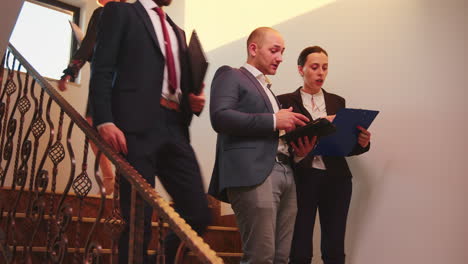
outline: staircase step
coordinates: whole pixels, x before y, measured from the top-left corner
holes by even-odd
[[[237,227],[234,215],[220,216],[220,208],[219,201],[207,194],[207,197],[212,217],[212,225]],[[85,218],[88,217],[95,217],[99,209],[102,198],[100,195],[89,195],[83,200],[82,205],[81,216]],[[11,208],[8,206],[13,206],[19,194],[19,190],[12,190],[8,188],[0,188],[0,196],[3,201],[8,201],[8,203],[0,204],[0,206],[5,206],[6,212]],[[76,217],[78,216],[78,210],[80,202],[76,195],[71,191],[65,198],[64,203],[73,209],[72,215]],[[27,211],[29,196],[34,201],[34,192],[24,191],[16,209],[16,212],[23,213]],[[104,208],[103,217],[105,218],[111,214],[113,207],[113,196],[104,196]],[[42,197],[46,205],[47,210],[46,213],[48,213],[50,201],[52,194],[51,192],[46,192]],[[54,200],[53,205],[57,206],[63,194],[58,192],[54,194]],[[152,218],[154,222],[158,221],[157,213],[154,209]],[[54,213],[55,213],[56,209],[54,206]]]
[[[242,253],[221,252],[217,252],[217,255],[223,259],[224,263],[228,264],[233,263],[239,263]],[[32,251],[31,257],[32,263],[41,263],[43,259],[46,252],[46,247],[32,247],[31,251]],[[103,248],[100,250],[101,254],[101,263],[105,264],[110,263],[111,249],[107,248]],[[183,264],[199,264],[200,262],[197,258],[194,253],[188,252],[186,256],[183,259]],[[76,251],[75,248],[68,248],[67,253],[64,259],[63,263],[73,263],[73,259]],[[16,260],[22,260],[24,257],[23,252],[26,250],[22,247],[17,247],[16,250],[17,253]],[[78,248],[79,258],[83,256],[85,249],[83,248]],[[154,250],[148,250],[148,255],[155,255],[158,253]],[[9,250],[13,250],[12,246]]]
[[[89,195],[83,200],[82,204],[81,217],[95,217],[99,209],[101,201],[101,197],[96,195]],[[13,190],[6,188],[0,188],[0,196],[4,201],[8,201],[8,204],[2,204],[7,210],[11,209],[10,206],[13,206],[20,192],[19,190]],[[16,212],[23,213],[27,211],[29,200],[33,201],[35,198],[34,192],[24,191],[16,208]],[[74,193],[69,193],[65,198],[64,203],[73,209],[72,214],[74,216],[78,216],[78,210],[80,201]],[[46,205],[47,213],[49,212],[50,200],[53,195],[54,198],[54,214],[63,194],[64,193],[58,193],[52,194],[50,191],[41,196]],[[113,199],[109,196],[104,198],[104,215],[111,215]]]
[[[214,250],[218,252],[230,251],[241,252],[241,248],[240,235],[237,227],[208,226],[206,231],[202,236],[205,242]],[[29,220],[24,213],[16,213],[15,224],[17,229],[15,232],[15,238],[17,245],[24,245],[29,241],[34,229]],[[103,248],[110,248],[112,242],[110,238],[111,232],[107,225],[104,225],[104,219],[101,219],[93,234],[93,238],[107,238],[105,239],[97,239]],[[84,247],[88,235],[97,219],[88,217],[82,219],[80,226],[80,232],[79,247]],[[46,214],[39,227],[34,240],[33,246],[45,245],[47,238],[47,227],[50,217]],[[75,245],[78,217],[73,217],[67,229],[66,234],[70,247]],[[148,248],[155,249],[159,237],[158,222],[153,222],[152,240]],[[163,234],[165,235],[168,230],[167,224],[164,224]],[[3,212],[3,217],[7,218],[7,213]]]
[[[217,252],[217,255],[221,258],[222,258],[225,264],[239,264],[243,254],[242,253],[222,252]],[[184,257],[183,262],[183,264],[199,264],[200,262],[195,255],[191,252],[190,252]]]
[[[240,237],[234,215],[220,216],[220,205],[218,201],[208,195],[208,199],[213,221],[213,225],[208,226],[206,231],[202,236],[206,243],[224,259],[226,263],[239,263],[241,253],[241,244]],[[34,193],[27,192],[23,192],[19,203],[16,208],[15,221],[15,230],[5,225],[8,217],[8,206],[13,206],[20,191],[4,188],[0,188],[0,204],[4,209],[0,223],[2,228],[14,233],[18,252],[22,251],[23,247],[30,239],[33,233],[34,227],[25,212],[28,205],[29,197],[34,197]],[[94,195],[89,195],[83,200],[81,214],[82,218],[80,228],[80,238],[77,247],[84,248],[89,232],[96,221],[95,217],[99,209],[102,197]],[[105,197],[104,201],[105,205],[102,218],[94,231],[92,241],[98,241],[104,250],[109,249],[107,254],[110,254],[111,242],[111,234],[110,230],[104,223],[105,219],[111,214],[113,199],[110,197]],[[71,193],[65,198],[65,202],[73,209],[72,218],[66,231],[66,236],[68,240],[68,252],[74,252],[78,217],[79,199]],[[41,248],[44,255],[47,238],[47,223],[50,219],[49,214],[49,209],[47,209],[39,227],[32,246],[36,253],[35,257],[40,259]],[[158,222],[153,222],[152,238],[149,249],[154,251],[160,233]],[[189,254],[183,263],[198,263],[195,256]],[[46,209],[49,205],[49,200],[52,195],[51,193],[46,193],[42,196],[46,204]],[[54,195],[54,206],[57,206],[63,194],[58,193]],[[163,224],[163,236],[168,232],[168,224]],[[105,256],[106,260],[100,263],[109,263],[109,256]],[[155,212],[152,220],[158,220],[157,216]],[[42,263],[39,259],[38,262],[33,261],[32,263]],[[70,260],[63,263],[74,263]],[[57,234],[57,230],[53,230],[53,234]],[[11,235],[9,241],[11,244]]]
[[[231,227],[227,227],[209,226],[206,231],[202,236],[204,240],[211,248],[217,252],[241,252],[241,243],[240,234],[237,228]]]

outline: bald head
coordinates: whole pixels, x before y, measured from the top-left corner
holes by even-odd
[[[266,27],[261,27],[254,30],[249,36],[247,40],[247,48],[248,54],[247,63],[255,67],[259,70],[264,74],[268,74],[272,75],[276,73],[277,68],[282,61],[282,55],[285,49],[284,45],[284,41],[280,33],[272,28]]]
[[[266,37],[269,34],[276,34],[280,35],[279,32],[272,28],[268,27],[259,27],[252,31],[247,40],[247,46],[248,48],[250,44],[255,43],[260,47],[262,47]]]

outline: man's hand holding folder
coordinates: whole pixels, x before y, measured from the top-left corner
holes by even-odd
[[[334,133],[336,130],[335,126],[326,118],[320,118],[308,123],[303,126],[298,127],[295,129],[281,136],[287,143],[293,142],[297,143],[299,138],[307,137],[311,140],[313,136],[317,136],[319,138]]]
[[[305,137],[299,138],[297,139],[297,143],[293,141],[291,142],[290,142],[292,149],[293,147],[294,153],[296,158],[301,158],[307,156],[313,149],[314,148],[317,141],[317,136],[313,136],[310,140],[308,136],[303,136]]]

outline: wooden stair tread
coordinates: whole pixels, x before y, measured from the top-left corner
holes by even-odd
[[[211,225],[207,227],[207,230],[226,231],[237,232],[239,228],[235,227],[229,227],[223,226]],[[94,223],[96,222],[96,218],[90,217],[82,217],[81,222],[86,223]],[[20,219],[23,218],[27,218],[25,213],[17,213],[16,212],[15,217]],[[158,227],[159,226],[159,222],[152,222],[152,226],[154,227]],[[44,215],[42,219],[46,220],[50,219],[50,215]],[[78,221],[78,217],[74,216],[72,218],[72,222],[76,222]],[[3,217],[8,217],[8,212],[3,212]],[[105,218],[100,219],[100,223],[104,223],[105,222]],[[165,224],[164,222],[163,227],[169,227],[169,226],[166,222]],[[116,221],[117,224],[121,221]]]
[[[237,226],[234,215],[220,216],[220,206],[218,201],[207,194],[207,198],[209,202],[210,212],[213,220],[212,225],[219,226],[224,226],[235,227]],[[83,199],[81,214],[83,218],[95,216],[97,210],[100,208],[101,196],[95,195],[89,195]],[[72,209],[72,215],[76,217],[78,216],[79,200],[73,193],[69,193],[64,200],[64,204],[68,204]],[[16,210],[18,212],[25,212],[28,205],[26,200],[30,197],[34,198],[34,193],[25,190]],[[0,190],[0,196],[4,199],[10,201],[15,201],[19,190],[13,190],[3,187]],[[104,204],[103,218],[112,215],[113,204],[113,200],[111,196],[107,196]],[[48,211],[48,204],[50,200],[51,192],[46,192],[42,197],[46,202]],[[54,194],[55,203],[59,202],[63,193],[57,192]],[[153,210],[153,221],[157,221],[157,214],[156,210]],[[8,207],[4,209],[8,209]]]
[[[217,255],[221,257],[242,257],[243,253],[229,252],[216,252]],[[31,250],[33,252],[44,253],[47,251],[46,247],[32,247]],[[100,251],[104,254],[111,254],[112,250],[107,248],[104,248]],[[71,247],[67,248],[67,253],[74,253],[77,251],[76,248],[72,248]],[[16,251],[21,252],[25,251],[23,246],[16,246]],[[156,250],[149,250],[147,251],[148,255],[155,255],[157,254]],[[85,248],[78,248],[78,252],[80,253],[84,253],[85,252]],[[196,255],[192,252],[188,252],[189,257],[190,256],[194,256]],[[10,250],[14,250],[12,246],[9,246]]]
[[[213,224],[207,227],[206,231],[202,236],[203,240],[215,251],[218,256],[223,258],[226,264],[237,263],[242,256],[241,249],[240,235],[233,215],[225,216],[220,216],[220,207],[219,203],[208,195],[211,214],[213,218]],[[65,201],[73,210],[71,219],[66,234],[69,241],[68,256],[73,256],[69,253],[79,254],[83,254],[87,235],[90,231],[96,221],[96,215],[100,207],[102,197],[98,195],[89,195],[83,199],[81,214],[81,224],[79,229],[78,250],[76,253],[75,247],[78,222],[78,210],[80,202],[74,194],[71,193],[65,197]],[[23,245],[28,243],[32,232],[28,232],[28,228],[35,227],[25,213],[28,206],[28,199],[34,198],[34,194],[25,190],[16,209],[14,233],[17,245],[16,251],[25,251]],[[111,238],[103,239],[103,237],[109,237],[110,230],[114,230],[111,225],[104,225],[107,218],[112,215],[113,196],[107,196],[105,199],[103,214],[93,234],[93,239],[98,238],[101,246],[104,259],[109,260],[111,256]],[[32,246],[32,250],[36,256],[42,259],[46,251],[45,245],[47,238],[46,232],[49,218],[50,219],[49,211],[49,204],[52,193],[49,192],[41,197],[46,204],[46,213],[42,219]],[[165,222],[161,231],[157,230],[159,226],[157,214],[154,210],[152,228],[153,226],[153,234],[148,253],[155,256],[158,239],[160,235],[165,235],[168,230],[168,226]],[[8,206],[10,206],[16,201],[19,191],[6,188],[0,188],[0,196],[3,201],[7,201],[7,203],[3,203],[4,209],[2,216],[5,220],[8,216]],[[187,264],[198,263],[197,256],[190,252],[186,255],[187,259],[182,263]],[[55,193],[54,204],[57,206],[61,198],[62,193]],[[57,233],[52,232],[52,237]],[[55,215],[56,209],[55,207],[53,212]],[[120,223],[116,220],[114,224]],[[106,260],[102,263],[108,263]]]

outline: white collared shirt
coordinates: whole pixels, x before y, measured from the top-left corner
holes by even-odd
[[[246,63],[242,66],[246,69],[254,76],[256,77],[256,78],[264,89],[265,92],[272,106],[273,110],[274,113],[277,113],[279,110],[279,106],[277,102],[275,97],[271,91],[267,86],[267,83],[265,75],[256,68],[253,66],[247,63]],[[274,123],[273,130],[276,130],[276,119],[274,114],[273,115],[273,119]]]
[[[303,104],[306,109],[312,117],[314,121],[319,118],[323,118],[327,116],[325,103],[324,96],[322,89],[317,93],[313,95],[305,92],[301,89],[300,91]],[[322,156],[314,156],[312,163],[312,167],[317,169],[326,170],[326,167],[323,161]]]
[[[175,102],[180,103],[181,94],[182,94],[180,87],[181,82],[181,72],[179,54],[179,49],[178,40],[175,31],[166,19],[165,21],[168,31],[171,42],[171,46],[175,64],[176,75],[177,79],[177,89],[175,94],[171,94],[169,90],[168,74],[167,65],[164,69],[164,74],[162,90],[162,96],[167,99]],[[151,21],[152,22],[161,51],[164,56],[166,55],[165,44],[163,32],[161,23],[159,15],[152,9],[159,6],[153,1],[151,0],[139,0],[147,12]]]

